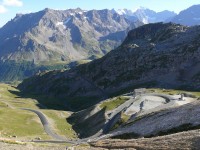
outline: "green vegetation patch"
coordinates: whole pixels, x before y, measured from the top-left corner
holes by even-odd
[[[122,125],[123,125],[129,120],[130,116],[123,113],[121,113],[121,117],[120,118],[111,129],[111,130],[115,130],[116,129]]]
[[[114,98],[111,100],[104,102],[100,105],[100,108],[104,108],[105,106],[106,110],[107,111],[112,110],[116,108],[128,100],[129,100],[129,98],[124,96],[120,96],[116,98]]]
[[[147,90],[150,92],[159,93],[163,94],[174,95],[178,94],[185,93],[194,97],[197,96],[195,97],[200,97],[200,92],[196,91],[187,91],[183,90],[169,89],[162,89],[156,88],[152,88]]]

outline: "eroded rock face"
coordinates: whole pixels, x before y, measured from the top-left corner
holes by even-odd
[[[186,131],[194,129],[198,129],[199,123],[200,125],[199,114],[199,110],[198,108],[200,103],[197,101],[195,101],[181,106],[177,106],[173,108],[165,108],[165,110],[160,111],[151,113],[139,118],[137,121],[137,119],[131,123],[126,124],[128,125],[123,125],[123,127],[110,132],[110,133],[101,138],[103,138],[116,137],[120,135],[130,134],[134,134],[138,137],[148,137],[160,135],[165,135],[179,132]]]
[[[151,24],[140,27],[129,32],[129,33],[123,44],[116,49],[112,51],[102,58],[91,62],[68,71],[60,72],[60,71],[37,75],[23,82],[19,87],[21,89],[26,92],[34,92],[38,94],[51,94],[60,97],[68,97],[70,98],[79,96],[94,96],[102,98],[114,94],[119,94],[120,92],[132,90],[137,87],[152,87],[175,88],[199,88],[198,81],[199,81],[200,63],[199,52],[200,43],[199,39],[200,31],[200,26],[191,27],[187,27],[176,24],[169,23],[165,24],[161,23],[156,24]]]

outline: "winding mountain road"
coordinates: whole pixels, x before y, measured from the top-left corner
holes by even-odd
[[[36,114],[37,114],[41,121],[42,125],[43,125],[46,132],[46,133],[52,137],[58,141],[48,141],[51,142],[61,142],[70,143],[76,145],[86,143],[93,141],[99,141],[97,140],[108,138],[113,136],[114,135],[120,135],[124,133],[124,132],[116,130],[110,133],[109,132],[113,125],[120,119],[121,113],[122,112],[124,111],[136,102],[139,97],[148,96],[155,96],[160,97],[165,99],[166,103],[170,103],[169,104],[174,102],[175,98],[169,95],[153,93],[145,93],[147,94],[136,95],[138,96],[133,96],[127,101],[118,107],[113,110],[109,118],[104,127],[101,131],[94,135],[90,137],[83,139],[81,139],[70,141],[63,137],[56,134],[51,127],[48,121],[48,120],[43,113],[37,110],[27,109],[29,108],[23,108],[23,110],[25,110],[33,112]],[[38,142],[48,142],[46,141],[35,141]],[[139,104],[138,108],[140,106]]]
[[[25,110],[33,112],[36,114],[37,114],[37,115],[40,119],[46,133],[52,137],[54,139],[60,141],[65,141],[66,143],[67,139],[55,133],[51,127],[50,122],[49,124],[48,120],[45,115],[41,112],[40,111],[27,108],[22,108],[20,109]],[[71,142],[73,141],[68,141]]]

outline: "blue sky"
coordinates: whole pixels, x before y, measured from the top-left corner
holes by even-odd
[[[107,8],[110,9],[114,8],[116,9],[125,8],[134,10],[136,8],[140,7],[140,6],[148,8],[157,11],[167,10],[171,10],[177,12],[177,13],[184,9],[185,9],[195,4],[200,4],[200,0],[0,0],[0,27],[3,26],[6,22],[15,17],[16,13],[26,13],[35,12],[43,9],[49,7],[47,8],[58,9],[63,9],[76,8],[78,7],[86,10],[93,9],[103,9]]]

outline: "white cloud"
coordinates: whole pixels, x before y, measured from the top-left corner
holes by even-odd
[[[0,14],[7,12],[7,9],[2,5],[0,5]]]
[[[23,6],[23,2],[20,0],[3,0],[3,5],[8,6],[15,6],[19,7]]]

